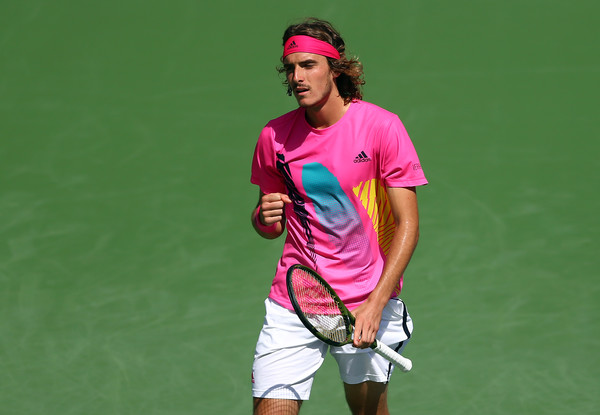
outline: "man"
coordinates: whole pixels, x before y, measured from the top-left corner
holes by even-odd
[[[265,322],[257,343],[252,377],[255,414],[298,414],[302,401],[308,399],[315,373],[321,365],[329,347],[315,338],[302,324],[294,313],[287,294],[285,282],[286,269],[297,262],[317,270],[329,282],[356,317],[353,345],[329,348],[337,362],[350,409],[355,414],[387,414],[387,385],[393,366],[367,347],[377,338],[400,352],[412,333],[412,322],[399,296],[404,273],[418,240],[418,211],[415,187],[427,183],[412,143],[398,116],[362,100],[362,67],[359,61],[346,57],[344,40],[329,22],[310,18],[301,23],[288,27],[283,36],[284,49],[280,71],[285,74],[288,93],[296,98],[299,108],[269,122],[259,136],[253,159],[251,181],[260,187],[258,205],[252,213],[252,223],[258,234],[265,238],[276,238],[287,231],[284,247],[266,304]]]

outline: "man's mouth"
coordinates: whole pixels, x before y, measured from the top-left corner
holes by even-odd
[[[309,88],[305,86],[296,86],[294,90],[297,95],[302,95],[307,92],[308,92]]]

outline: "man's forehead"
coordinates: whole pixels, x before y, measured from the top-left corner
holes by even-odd
[[[291,64],[309,61],[315,61],[317,62],[322,61],[326,61],[327,59],[326,57],[321,55],[312,53],[304,52],[297,52],[288,55],[284,58],[283,63],[286,64]]]

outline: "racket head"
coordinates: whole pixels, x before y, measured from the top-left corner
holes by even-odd
[[[352,315],[332,288],[317,272],[306,266],[296,264],[288,269],[286,279],[288,294],[294,310],[306,328],[322,341],[333,346],[341,346],[352,342],[353,320]]]

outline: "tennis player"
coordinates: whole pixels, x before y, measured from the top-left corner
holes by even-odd
[[[282,256],[277,265],[269,296],[265,301],[266,315],[256,348],[252,376],[255,414],[297,414],[303,401],[309,399],[314,376],[329,351],[337,361],[348,404],[353,414],[388,414],[387,387],[394,366],[367,347],[377,338],[400,352],[411,336],[413,325],[404,303],[399,299],[404,273],[417,243],[419,232],[416,187],[427,183],[414,147],[398,116],[362,99],[363,72],[361,62],[346,54],[345,44],[339,33],[329,22],[312,18],[288,27],[284,33],[280,72],[284,74],[288,93],[298,101],[298,108],[267,123],[259,136],[252,163],[251,182],[259,186],[259,201],[251,216],[256,233],[269,240],[286,233]],[[313,336],[302,324],[294,312],[286,290],[286,270],[296,262],[312,268],[327,279],[356,318],[353,344],[331,348]]]

